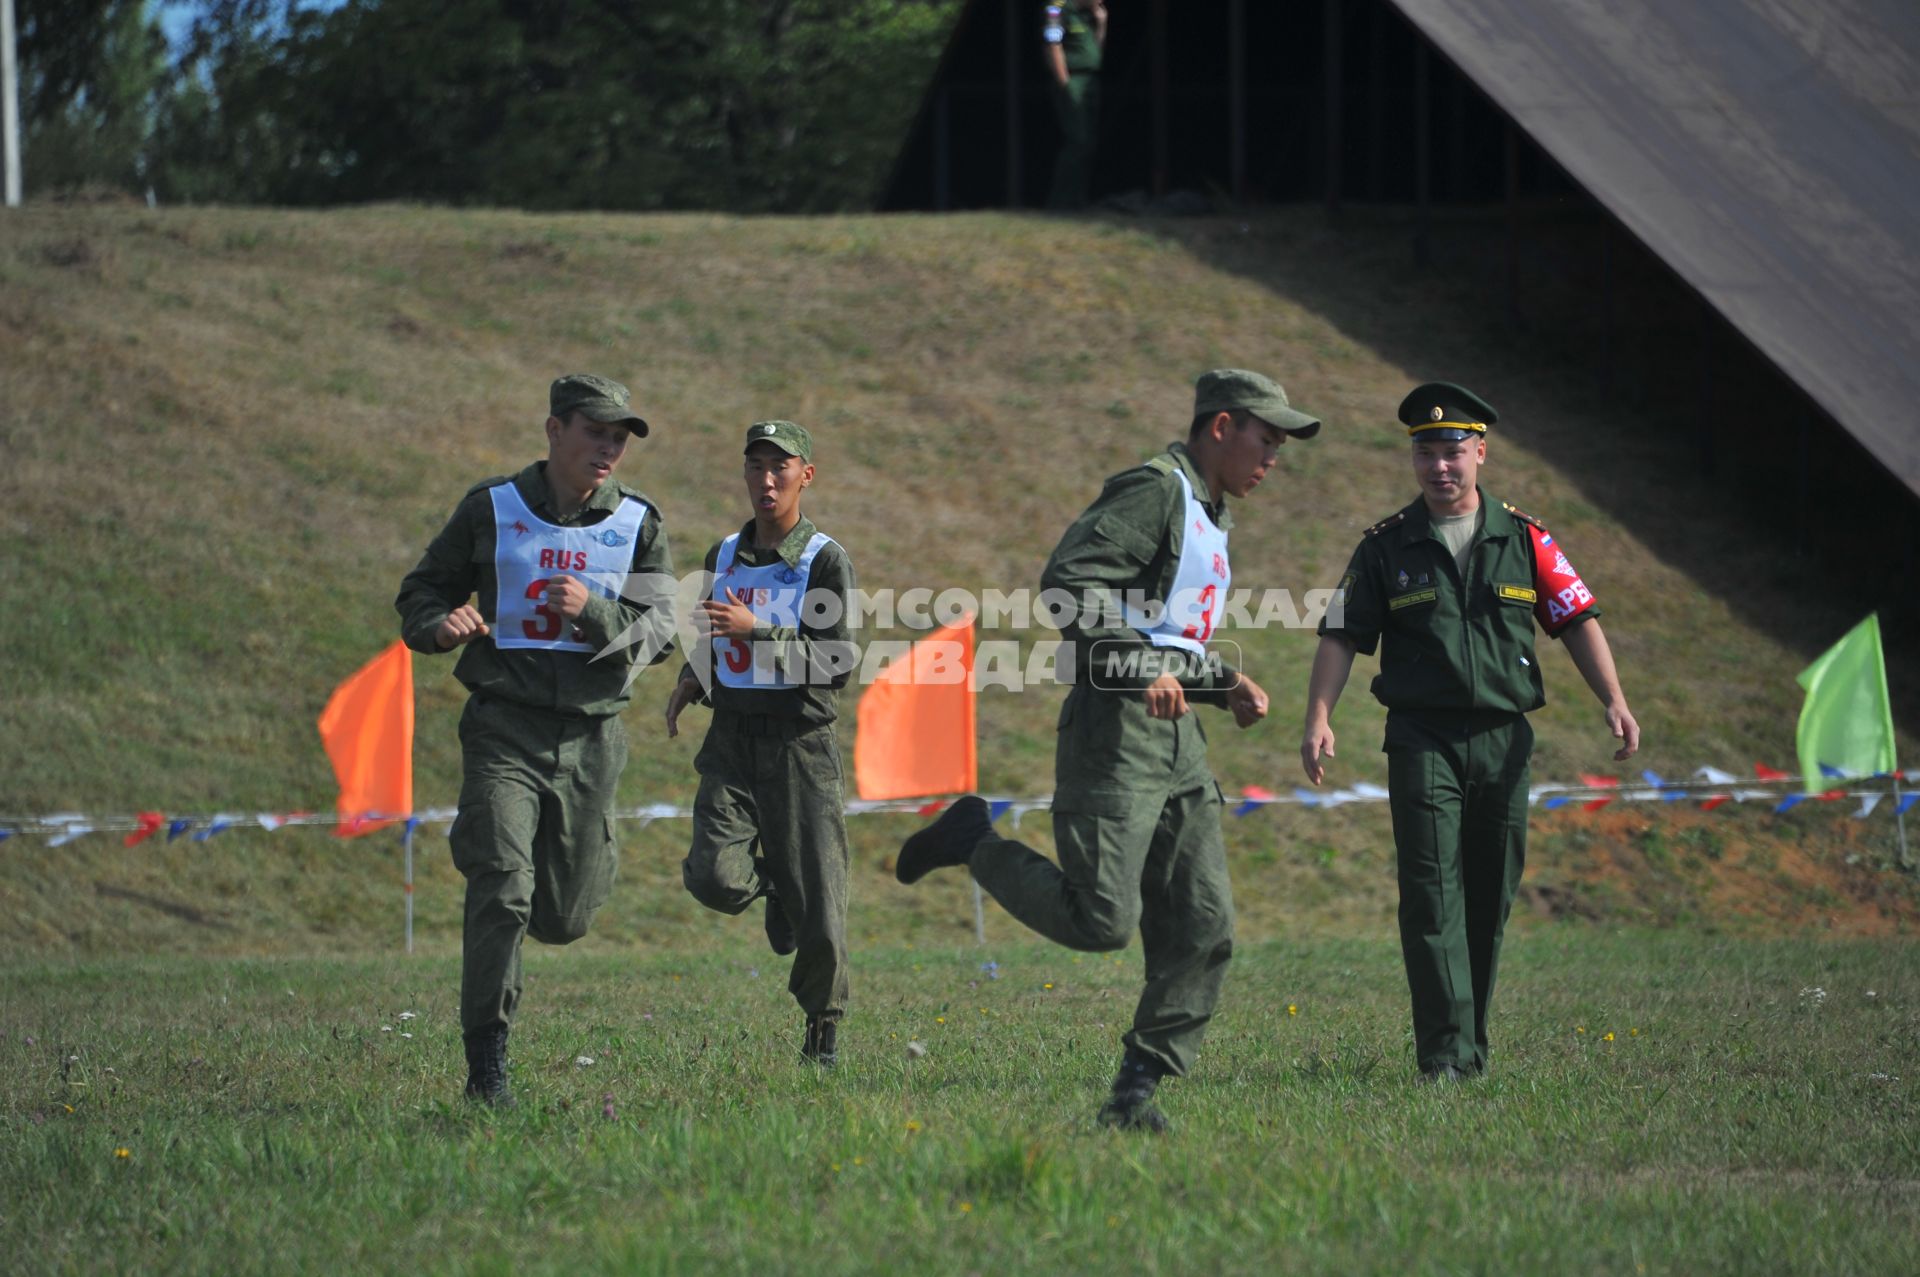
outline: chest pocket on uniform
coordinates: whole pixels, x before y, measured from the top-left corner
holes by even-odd
[[[1501,602],[1531,608],[1537,603],[1537,595],[1535,589],[1528,585],[1524,585],[1494,582],[1492,588],[1496,599]]]

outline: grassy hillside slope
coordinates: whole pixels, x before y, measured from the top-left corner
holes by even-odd
[[[1227,363],[1270,370],[1327,422],[1238,513],[1235,583],[1302,590],[1332,585],[1361,529],[1413,495],[1393,407],[1411,382],[1441,376],[1475,386],[1503,409],[1484,480],[1492,492],[1545,516],[1607,606],[1607,628],[1648,739],[1640,764],[1676,776],[1702,765],[1790,764],[1797,670],[1866,608],[1826,586],[1820,563],[1786,556],[1688,467],[1684,447],[1657,422],[1624,421],[1530,336],[1485,330],[1446,277],[1408,273],[1395,229],[1327,231],[1315,213],[1120,225],[1001,215],[817,219],[523,215],[387,207],[327,213],[35,208],[0,218],[0,516],[8,545],[0,565],[0,813],[326,809],[334,791],[312,724],[331,687],[395,635],[394,587],[468,484],[539,456],[546,381],[581,367],[627,380],[655,428],[621,470],[661,504],[683,569],[744,517],[737,438],[750,420],[789,415],[815,430],[821,474],[807,510],[850,549],[865,587],[1031,587],[1059,530],[1111,474],[1183,431],[1195,371]],[[0,844],[0,902],[19,923],[0,946],[260,948],[359,944],[398,915],[392,843],[287,831],[124,850],[100,836],[48,851],[31,839]],[[1584,916],[1906,930],[1918,915],[1910,882],[1887,871],[1892,821],[1849,822],[1829,807],[1776,818],[1751,805],[1708,814],[1666,807],[1536,816],[1533,867],[1541,908]],[[1385,810],[1358,806],[1322,813],[1277,809],[1228,823],[1245,932],[1384,926],[1393,906]],[[1292,787],[1310,634],[1274,629],[1241,636],[1248,668],[1275,696],[1274,718],[1248,734],[1213,719],[1215,768],[1225,786]],[[603,943],[734,935],[678,892],[683,825],[627,826],[625,880],[599,931]],[[964,887],[901,892],[880,865],[912,818],[856,819],[857,933],[892,935],[965,926]],[[986,692],[981,704],[981,785],[1004,793],[1046,792],[1058,691]],[[1600,717],[1564,654],[1549,650],[1536,780],[1613,769]],[[666,673],[640,684],[623,804],[690,800],[699,730],[668,742],[657,726]],[[419,660],[418,802],[446,806],[456,794],[458,689],[445,661]],[[1385,779],[1365,659],[1339,712],[1338,784]],[[432,830],[422,844],[421,926],[431,944],[457,933],[457,885]]]

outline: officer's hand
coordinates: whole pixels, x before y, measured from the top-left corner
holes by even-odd
[[[669,738],[676,737],[679,717],[683,710],[700,699],[702,695],[702,688],[698,678],[689,674],[677,680],[668,700],[665,712],[665,723]]]
[[[693,619],[698,632],[705,637],[748,639],[752,637],[757,621],[744,598],[728,587],[725,592],[728,601],[723,603],[715,600],[703,601],[695,606]]]
[[[1640,731],[1637,722],[1625,704],[1607,707],[1606,720],[1610,733],[1616,738],[1624,740],[1622,747],[1616,751],[1613,757],[1615,761],[1625,761],[1638,751],[1640,740]]]
[[[586,585],[575,577],[560,575],[548,579],[544,602],[549,609],[570,620],[578,619],[586,606],[590,593]]]
[[[443,652],[489,634],[489,628],[479,611],[472,604],[464,604],[448,615],[437,627],[434,635],[436,646]]]
[[[1176,720],[1190,711],[1183,688],[1172,674],[1163,674],[1147,686],[1143,694],[1150,719]]]
[[[1335,735],[1328,723],[1309,724],[1300,748],[1303,769],[1308,780],[1316,787],[1322,783],[1325,775],[1325,768],[1321,759],[1335,757]]]
[[[1237,725],[1244,730],[1267,716],[1269,705],[1268,696],[1256,683],[1242,673],[1237,683],[1227,692],[1227,706],[1233,713]]]

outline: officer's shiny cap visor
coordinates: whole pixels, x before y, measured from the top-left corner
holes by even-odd
[[[1477,423],[1437,422],[1427,425],[1420,425],[1409,428],[1408,435],[1417,441],[1438,442],[1455,442],[1483,436],[1487,433],[1486,425]]]

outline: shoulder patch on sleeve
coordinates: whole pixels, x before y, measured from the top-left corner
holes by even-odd
[[[469,488],[465,496],[472,496],[503,484],[511,482],[511,476],[502,475],[485,479]]]
[[[1502,505],[1504,510],[1517,520],[1545,531],[1544,526],[1538,518],[1508,503],[1503,501]]]
[[[1406,511],[1402,510],[1382,520],[1366,529],[1363,536],[1372,537],[1403,522],[1407,516]]]

